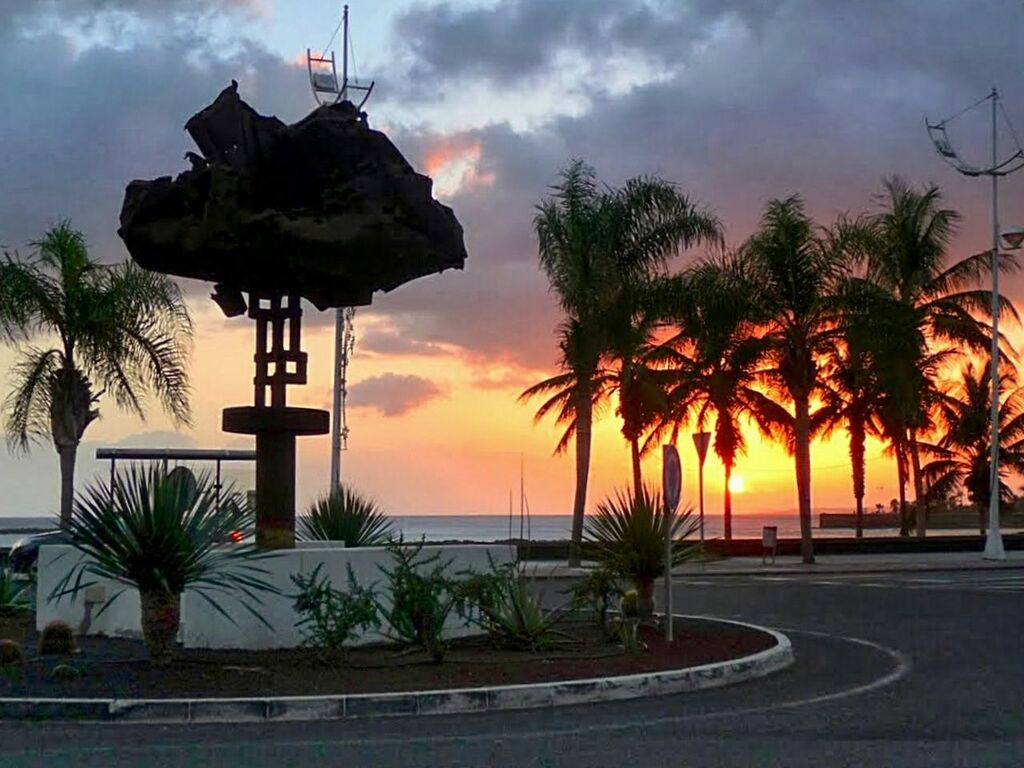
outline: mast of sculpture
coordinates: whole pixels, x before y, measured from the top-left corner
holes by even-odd
[[[322,106],[348,100],[349,89],[365,93],[359,106],[360,110],[368,99],[374,84],[363,86],[349,80],[350,49],[349,7],[346,3],[343,7],[341,20],[321,53],[315,54],[307,47],[307,66],[311,88],[315,101]],[[335,311],[334,363],[332,385],[330,489],[339,489],[341,480],[341,452],[347,449],[348,428],[346,416],[347,374],[349,362],[354,348],[354,307],[338,307]],[[340,27],[342,34],[342,79],[338,81],[333,50],[327,58],[326,53],[337,36]]]
[[[370,129],[360,108],[345,100],[324,104],[293,126],[259,114],[239,98],[234,81],[213,103],[192,117],[185,126],[202,154],[188,153],[192,168],[175,177],[131,182],[126,189],[119,232],[134,260],[147,269],[214,282],[213,299],[229,318],[246,314],[256,323],[255,372],[252,404],[224,409],[224,431],[255,435],[257,456],[256,503],[256,541],[263,548],[294,547],[296,437],[329,433],[329,411],[287,405],[287,386],[306,383],[307,355],[301,348],[302,298],[320,310],[370,305],[374,291],[389,291],[413,279],[464,266],[466,255],[462,229],[450,208],[433,199],[431,179],[416,172],[383,133]]]

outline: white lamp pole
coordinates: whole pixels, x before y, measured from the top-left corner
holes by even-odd
[[[1000,385],[999,376],[999,321],[1000,307],[999,284],[1000,250],[1001,240],[1005,240],[1008,251],[1019,248],[1024,241],[1024,230],[1018,227],[1001,232],[999,223],[998,192],[998,177],[1008,175],[1024,168],[1024,149],[1004,110],[1004,117],[1014,144],[1010,154],[1001,161],[998,154],[998,120],[1001,107],[998,90],[994,87],[987,96],[950,117],[936,123],[926,120],[926,128],[937,151],[944,161],[960,173],[969,177],[990,176],[992,195],[992,231],[991,270],[992,274],[990,375],[991,381],[989,511],[985,546],[983,558],[993,560],[1002,560],[1006,557],[1000,529],[999,510],[1000,501],[999,444]],[[952,146],[947,128],[949,123],[986,101],[991,101],[991,165],[986,168],[976,167],[964,161]]]
[[[1000,529],[999,510],[1000,503],[999,492],[1000,486],[999,463],[999,413],[1000,409],[999,354],[999,259],[1000,237],[998,206],[998,186],[997,127],[998,91],[993,87],[991,96],[992,128],[992,165],[994,170],[991,174],[992,192],[992,289],[991,302],[992,324],[991,355],[991,415],[990,498],[986,542],[983,557],[988,560],[1005,560],[1006,556]]]

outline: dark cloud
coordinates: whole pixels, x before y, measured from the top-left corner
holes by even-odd
[[[350,386],[348,403],[354,408],[373,408],[386,417],[402,415],[421,406],[443,394],[443,389],[430,380],[419,376],[386,373],[381,375],[362,380]]]
[[[148,16],[162,15],[165,19],[170,14],[180,13],[189,15],[241,11],[257,14],[264,5],[258,0],[5,0],[0,6],[0,22],[11,22],[26,24],[49,17],[60,21],[64,26],[83,24],[89,26],[96,23],[97,16],[109,13]]]

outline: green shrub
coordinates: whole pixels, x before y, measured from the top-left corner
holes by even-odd
[[[515,564],[497,564],[490,560],[490,573],[469,575],[460,586],[460,594],[463,601],[459,612],[482,629],[496,642],[506,647],[534,652],[548,649],[560,643],[571,642],[572,638],[564,632],[557,631],[555,627],[565,616],[565,610],[545,610],[526,579]]]
[[[626,651],[634,652],[639,649],[638,631],[641,615],[641,602],[639,593],[635,590],[629,590],[621,595],[619,603],[618,635],[621,643]]]
[[[606,639],[612,639],[608,615],[616,599],[620,597],[623,593],[620,583],[620,577],[607,566],[599,566],[591,571],[572,588],[572,604],[575,610],[588,609],[596,615],[602,632]]]
[[[428,556],[422,554],[423,542],[408,547],[400,538],[387,543],[393,562],[391,569],[379,566],[390,587],[390,605],[377,600],[377,605],[388,626],[385,635],[401,645],[426,651],[435,662],[441,662],[448,650],[443,630],[448,619],[463,603],[458,583],[449,574],[451,560],[441,561],[439,552]]]
[[[60,620],[53,620],[45,626],[40,636],[39,649],[40,656],[57,655],[66,656],[75,653],[77,649],[73,628],[67,623]]]
[[[343,487],[338,490],[321,496],[311,505],[306,514],[299,522],[299,537],[307,541],[343,541],[346,548],[384,545],[391,534],[392,524],[373,500],[352,489]]]
[[[31,603],[29,599],[27,586],[16,579],[12,573],[5,569],[0,569],[0,618],[15,618],[31,610]]]
[[[344,654],[349,643],[357,634],[380,626],[376,596],[372,588],[359,587],[350,566],[348,570],[348,591],[336,590],[327,578],[320,576],[321,562],[308,577],[298,574],[291,575],[291,579],[298,591],[294,596],[294,607],[300,618],[296,624],[303,638],[303,644],[335,658]]]

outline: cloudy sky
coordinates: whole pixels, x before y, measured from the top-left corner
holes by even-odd
[[[934,155],[924,131],[924,117],[945,117],[999,85],[1009,113],[1024,134],[1024,0],[531,0],[423,2],[351,0],[357,74],[378,82],[368,109],[372,125],[387,131],[416,167],[434,176],[437,196],[453,207],[465,227],[470,259],[464,272],[431,277],[381,296],[357,317],[359,339],[352,372],[351,448],[344,458],[344,475],[398,513],[501,513],[523,456],[532,508],[541,512],[568,512],[572,491],[572,461],[549,456],[556,436],[550,425],[533,426],[531,409],[515,402],[518,391],[553,370],[557,312],[536,265],[532,210],[570,156],[585,157],[612,185],[636,174],[660,174],[716,210],[736,243],[750,233],[767,198],[799,192],[818,220],[868,209],[885,173],[939,183],[966,218],[955,248],[962,255],[985,248],[991,231],[987,183],[960,178]],[[338,20],[338,3],[320,0],[2,0],[0,21],[0,245],[20,251],[52,222],[67,216],[86,233],[94,255],[111,262],[127,257],[115,233],[124,185],[131,179],[178,173],[191,143],[181,126],[234,77],[243,96],[260,111],[294,122],[313,107],[303,62],[306,48],[323,49]],[[82,452],[111,444],[234,446],[245,442],[219,432],[220,409],[250,398],[252,333],[246,320],[225,320],[206,297],[206,285],[188,284],[197,330],[192,365],[196,428],[178,435],[156,410],[144,424],[105,406]],[[47,514],[56,499],[56,456],[44,444],[28,459],[0,455],[0,515]],[[738,501],[739,513],[794,507],[791,466],[780,448],[755,441],[739,469],[751,493]],[[296,404],[326,406],[330,398],[330,317],[310,311],[306,345],[311,355],[310,386],[291,395]],[[844,445],[837,440],[814,446],[816,507],[846,506],[849,495]],[[599,424],[593,465],[596,496],[625,481],[629,464],[612,415]],[[328,441],[317,438],[300,443],[300,494],[306,498],[326,485]],[[887,501],[894,493],[894,469],[876,444],[869,449],[868,502]],[[983,113],[958,121],[955,139],[979,162],[987,151]],[[1024,224],[1023,173],[1003,183],[1003,221]],[[709,461],[709,502],[714,507],[720,490],[719,467]],[[0,377],[14,357],[0,350]],[[97,468],[85,455],[83,476]]]

